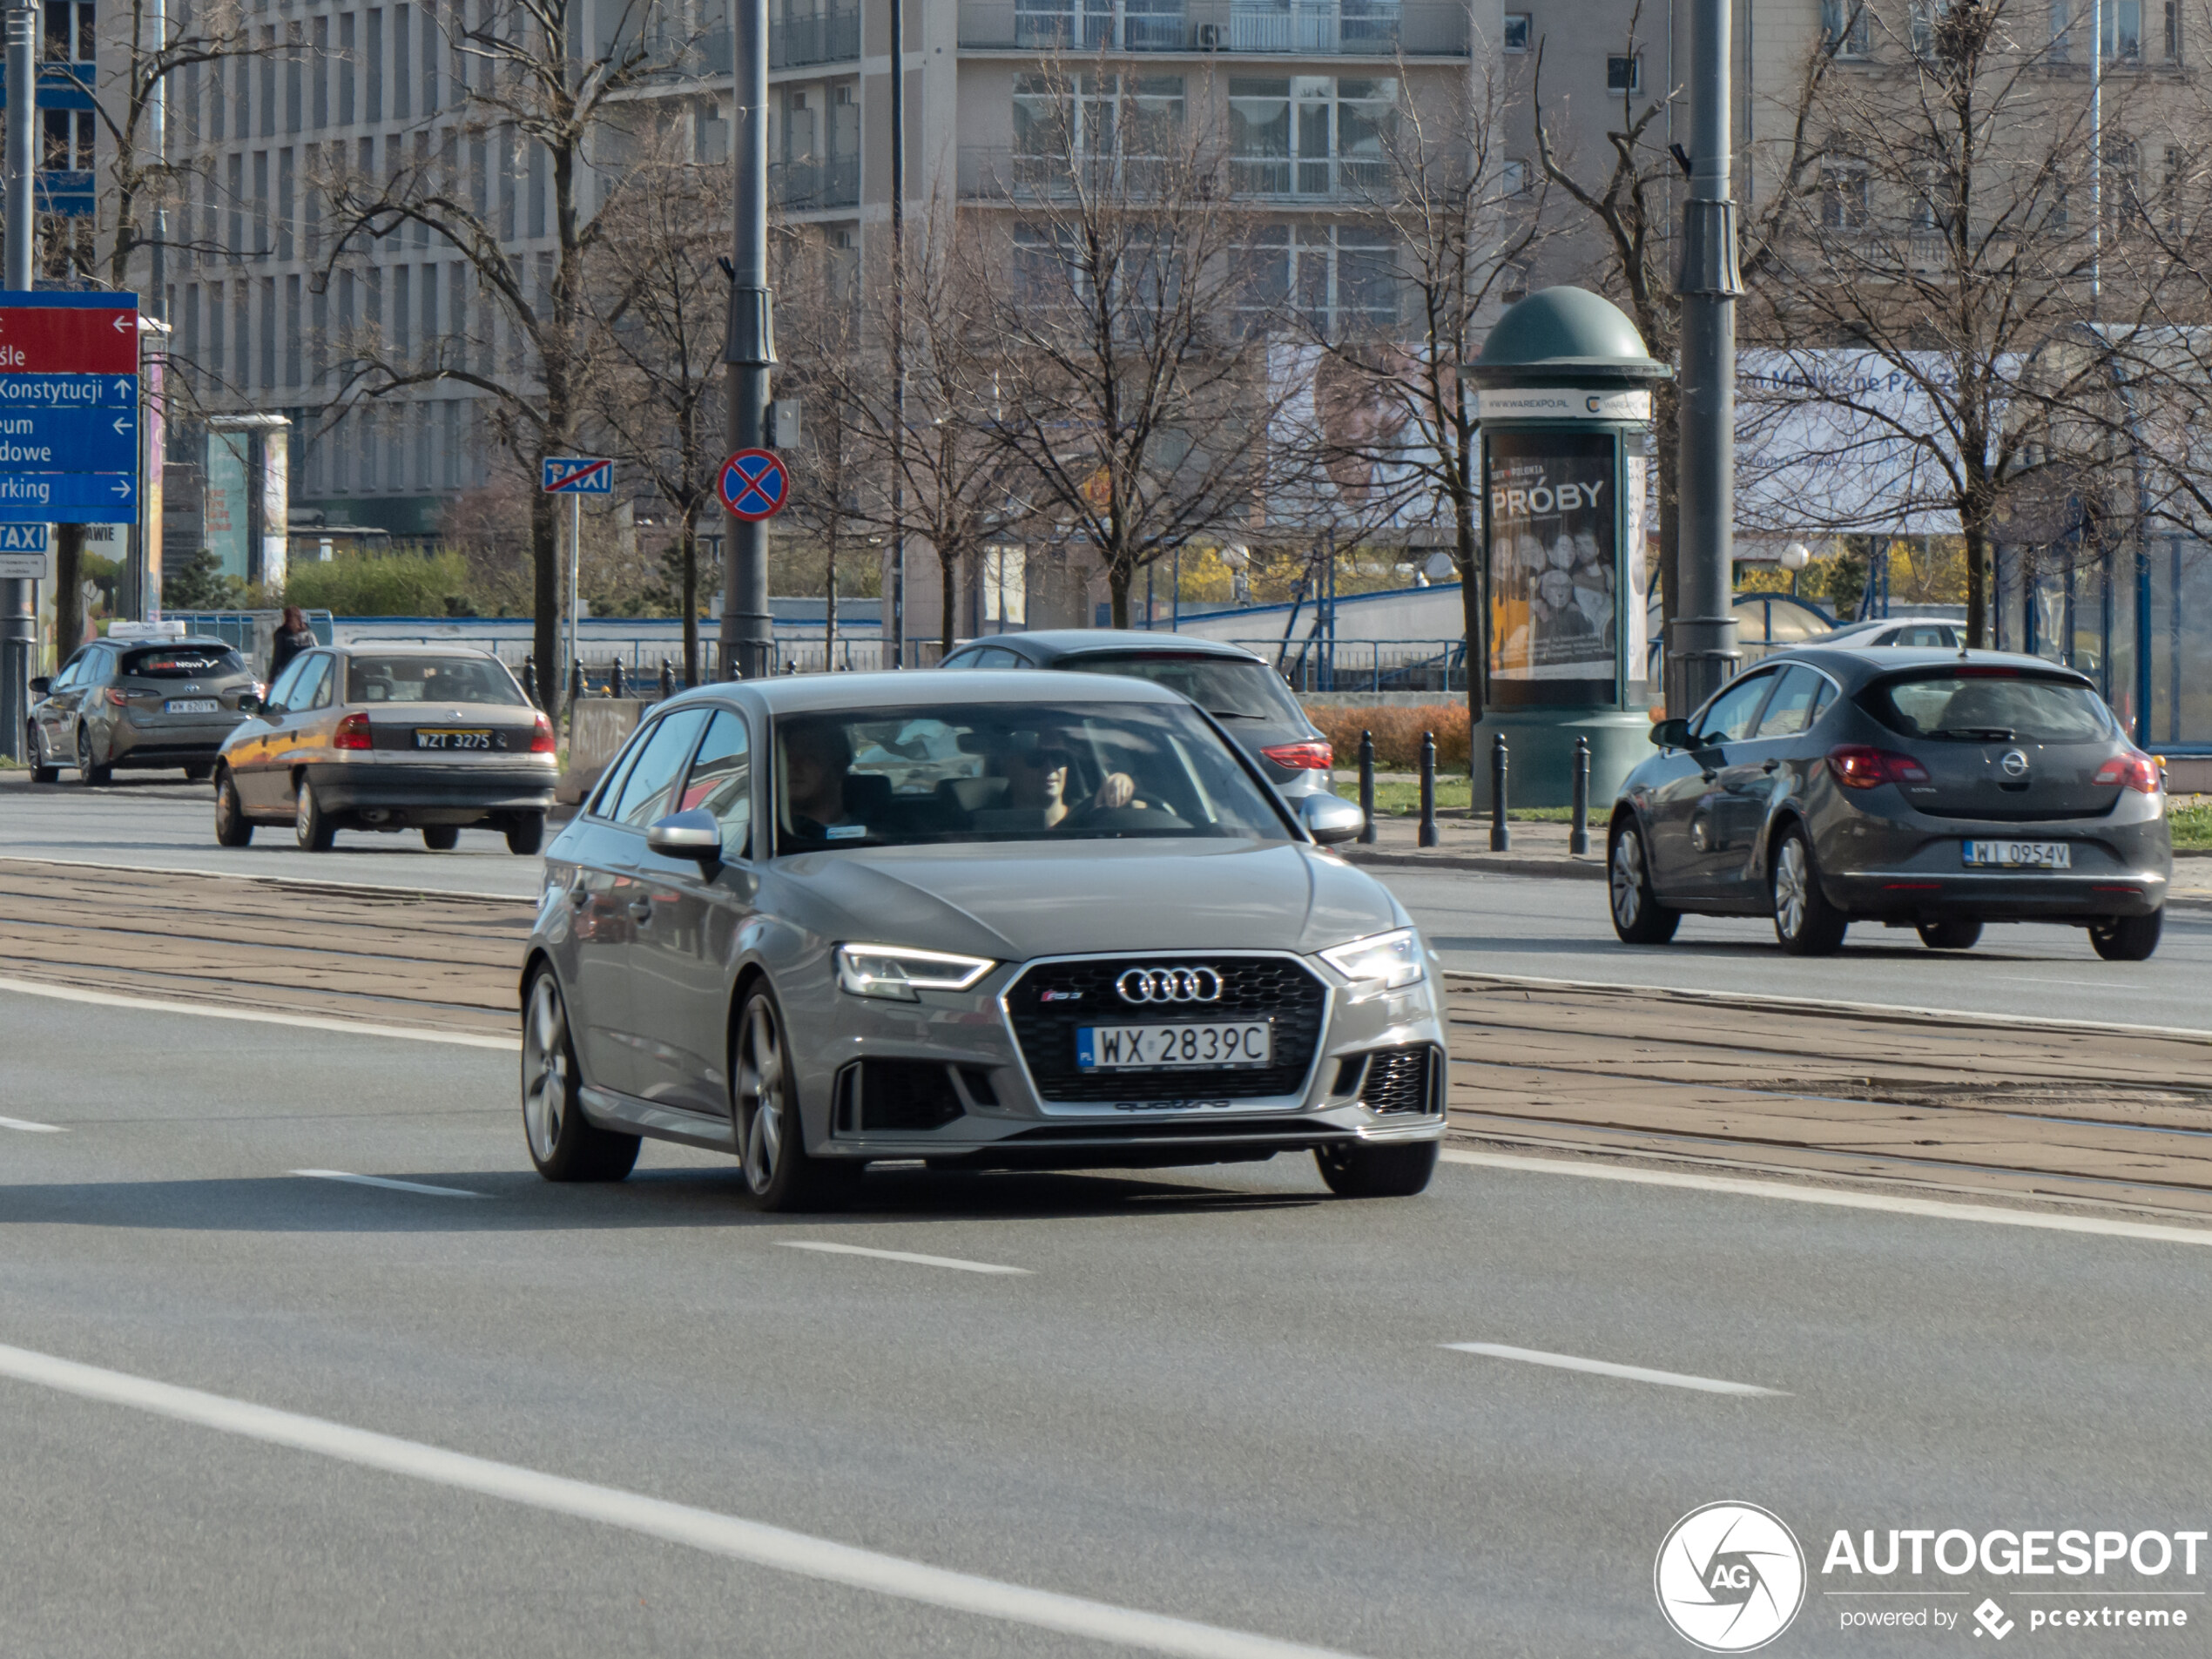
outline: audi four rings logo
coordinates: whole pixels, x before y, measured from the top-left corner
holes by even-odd
[[[1124,971],[1114,982],[1120,997],[1129,1003],[1211,1003],[1218,1001],[1224,988],[1223,976],[1213,968],[1131,968]]]

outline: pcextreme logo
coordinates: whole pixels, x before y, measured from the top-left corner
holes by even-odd
[[[1723,1501],[1694,1510],[1676,1522],[1661,1544],[1655,1566],[1655,1591],[1662,1613],[1677,1634],[1704,1651],[1742,1654],[1764,1647],[1786,1630],[1804,1604],[1807,1577],[1804,1554],[1787,1526],[1771,1512],[1750,1504]]]

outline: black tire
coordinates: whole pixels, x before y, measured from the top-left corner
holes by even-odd
[[[773,992],[760,983],[745,996],[730,1035],[732,1118],[740,1162],[750,1194],[759,1207],[769,1211],[835,1209],[856,1192],[861,1168],[857,1161],[816,1158],[806,1152],[797,1100],[791,1086],[783,1021]]]
[[[1917,930],[1924,944],[1930,948],[1940,950],[1965,950],[1972,948],[1979,940],[1984,925],[1976,920],[1948,920],[1919,924]]]
[[[304,850],[319,853],[331,851],[334,840],[334,826],[316,799],[311,783],[303,777],[299,785],[295,797],[294,829],[297,844]]]
[[[509,819],[505,831],[507,845],[510,853],[518,855],[533,855],[540,851],[544,839],[545,818],[543,813],[526,813]]]
[[[35,721],[27,724],[24,752],[30,763],[30,779],[34,783],[51,784],[58,779],[60,766],[51,763],[45,752],[43,731]]]
[[[2108,961],[2138,961],[2148,959],[2156,950],[2162,930],[2162,907],[2146,915],[2115,918],[2089,927],[2090,941],[2100,957]]]
[[[226,770],[216,784],[214,803],[215,833],[218,844],[226,847],[244,847],[251,843],[254,829],[253,822],[246,816],[232,775]]]
[[[581,1080],[559,988],[550,968],[539,968],[524,996],[521,1083],[526,1143],[535,1166],[543,1177],[554,1182],[612,1182],[624,1179],[633,1168],[640,1150],[640,1136],[601,1130],[584,1116],[580,1100]]]
[[[459,827],[453,826],[425,826],[421,833],[425,847],[432,851],[453,851],[458,845]]]
[[[101,787],[108,785],[111,779],[111,766],[95,765],[93,745],[89,728],[80,723],[77,730],[75,759],[80,784],[88,787]]]
[[[1609,901],[1615,933],[1623,942],[1640,944],[1665,944],[1675,935],[1681,919],[1680,913],[1659,904],[1654,894],[1646,848],[1639,827],[1633,819],[1625,819],[1614,829],[1608,857]]]
[[[186,765],[184,769],[186,779],[191,782],[206,782],[212,776],[213,762],[196,763]]]
[[[1797,955],[1831,954],[1842,946],[1851,918],[1829,902],[1821,886],[1810,844],[1801,826],[1793,825],[1787,829],[1777,846],[1770,880],[1776,936],[1784,950]]]
[[[1358,1144],[1316,1148],[1314,1154],[1321,1176],[1332,1192],[1345,1198],[1410,1197],[1421,1192],[1429,1183],[1439,1160],[1440,1143],[1432,1141],[1407,1144],[1383,1145]]]

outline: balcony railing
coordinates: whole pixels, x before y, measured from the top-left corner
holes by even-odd
[[[1084,0],[1055,6],[1041,0],[961,0],[958,43],[964,49],[1037,53],[1163,52],[1287,56],[1462,57],[1468,53],[1467,11],[1452,0],[1155,0],[1143,9],[1130,0],[1115,8]]]
[[[859,201],[860,166],[858,155],[798,162],[772,163],[767,172],[771,203],[788,212],[853,207]]]
[[[771,18],[769,46],[770,69],[776,70],[858,59],[860,45],[860,13],[856,10],[840,10],[808,15],[788,15]]]
[[[958,153],[958,185],[961,199],[974,201],[1019,201],[1063,199],[1074,193],[1078,184],[1092,195],[1142,198],[1166,192],[1183,160],[1159,157],[1091,156],[1074,160],[1061,153],[1025,153],[1005,147],[961,146]],[[1375,202],[1389,190],[1389,164],[1373,158],[1311,159],[1231,157],[1213,164],[1191,193],[1204,194],[1208,185],[1237,199]]]

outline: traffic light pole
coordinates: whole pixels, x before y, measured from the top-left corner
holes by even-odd
[[[725,361],[728,371],[727,435],[730,452],[764,447],[771,369],[775,363],[771,293],[766,283],[768,0],[735,0],[733,101],[735,166],[732,276]],[[719,636],[724,675],[759,678],[769,671],[772,627],[770,615],[766,523],[725,514],[723,597]]]
[[[34,6],[10,4],[4,13],[6,76],[9,92],[6,130],[5,287],[18,293],[31,290],[35,277],[35,227],[33,196],[36,161],[35,110],[35,47],[39,13]],[[0,741],[8,758],[22,759],[29,703],[27,683],[36,644],[36,621],[30,611],[31,583],[12,577],[0,583]]]

